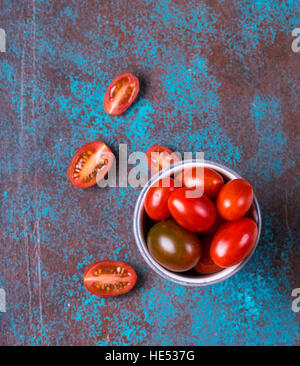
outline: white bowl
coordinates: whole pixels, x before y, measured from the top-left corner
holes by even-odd
[[[147,228],[147,221],[149,221],[144,209],[144,203],[145,197],[150,187],[160,179],[168,177],[178,173],[184,168],[197,167],[205,166],[214,170],[221,174],[225,180],[230,180],[242,177],[232,170],[220,164],[206,160],[189,160],[177,163],[169,168],[164,169],[155,175],[142,190],[137,200],[134,212],[133,221],[133,229],[136,243],[141,254],[146,262],[157,274],[166,279],[181,285],[188,286],[201,287],[218,283],[227,279],[242,269],[252,256],[255,251],[259,241],[261,232],[261,214],[259,205],[255,196],[253,202],[252,218],[256,221],[258,229],[258,235],[254,247],[247,257],[237,265],[224,269],[216,273],[210,274],[195,274],[191,271],[178,273],[168,270],[155,261],[155,260],[149,253],[146,242],[147,234],[149,228]]]

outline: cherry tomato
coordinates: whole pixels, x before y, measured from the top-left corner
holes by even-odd
[[[238,220],[244,216],[247,212],[252,204],[253,198],[253,189],[249,183],[242,179],[234,179],[225,184],[220,191],[217,198],[216,204],[218,212],[224,219],[230,221],[234,221]]]
[[[213,238],[210,250],[210,254],[212,261],[221,267],[230,267],[239,263],[251,252],[255,244],[258,232],[256,223],[252,219],[246,218],[239,219],[240,220],[223,224],[219,229]]]
[[[205,274],[209,274],[217,272],[221,270],[222,268],[215,264],[212,260],[210,256],[210,250],[211,244],[213,237],[213,235],[208,235],[210,236],[201,237],[201,255],[200,259],[195,268],[195,269],[198,273]]]
[[[203,195],[197,198],[187,197],[188,191],[192,192],[187,188],[179,188],[172,193],[168,201],[169,210],[171,214],[177,223],[186,229],[195,232],[199,232],[204,231],[208,229],[214,224],[216,217],[216,210],[214,205],[210,199],[207,196]]]
[[[160,264],[171,271],[180,272],[187,271],[195,267],[200,258],[201,252],[201,246],[199,238],[194,234],[184,229],[171,219],[165,220],[157,223],[149,230],[147,238],[147,246],[152,257]]]
[[[206,230],[199,233],[202,236],[210,235],[215,234],[221,225],[223,225],[226,221],[217,213],[215,222],[214,223],[210,228]]]
[[[94,141],[95,142],[90,142],[84,145],[76,152],[71,161],[68,172],[69,179],[72,184],[80,188],[87,188],[93,186],[107,174],[111,167],[114,159],[114,156],[111,150],[102,142]]]
[[[115,296],[126,293],[132,289],[136,283],[137,277],[135,270],[127,264],[119,261],[109,260],[105,260],[93,264],[87,268],[84,274],[84,284],[87,290],[94,295],[102,297],[110,297]]]
[[[153,145],[147,150],[146,155],[148,165],[152,172],[155,173],[177,162],[179,162],[179,159],[176,154],[169,149],[169,148],[159,145]]]
[[[114,115],[119,115],[129,108],[135,99],[139,91],[139,81],[136,76],[130,73],[123,73],[113,80],[108,87],[105,94],[104,103],[104,107],[107,113]]]
[[[181,183],[183,187],[203,189],[203,193],[210,198],[213,199],[215,198],[224,184],[223,177],[218,173],[212,169],[205,167],[195,167],[191,168],[187,168],[183,170],[180,174],[176,176],[176,181]]]
[[[172,192],[177,188],[174,187],[175,181],[171,178],[164,178],[159,181],[157,185],[150,187],[145,198],[144,206],[147,213],[150,218],[157,221],[165,219],[170,216],[170,212],[168,208],[168,200]]]
[[[248,217],[252,219],[257,223],[258,221],[258,216],[257,211],[255,207],[254,203],[252,203],[248,211],[245,216],[246,217]]]

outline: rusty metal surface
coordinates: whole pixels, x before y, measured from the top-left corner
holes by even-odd
[[[297,210],[299,191],[299,78],[300,54],[292,51],[292,30],[300,26],[299,5],[296,1],[170,1],[98,1],[2,0],[0,6],[0,25],[7,33],[7,53],[0,53],[1,205],[0,286],[6,293],[6,313],[0,313],[0,345],[299,345],[299,313],[292,312],[292,289],[299,286],[299,216]],[[136,248],[132,232],[132,215],[139,188],[76,189],[68,182],[67,171],[72,154],[84,143],[95,139],[105,141],[116,153],[120,143],[128,144],[128,152],[143,151],[156,142],[179,151],[205,151],[205,157],[235,169],[252,184],[262,208],[263,220],[262,239],[254,256],[242,271],[223,283],[202,289],[185,288],[165,281],[147,267]],[[139,281],[133,292],[118,298],[98,300],[83,289],[82,276],[87,264],[106,258],[118,259],[129,263],[137,270]],[[139,77],[142,87],[138,101],[121,117],[110,117],[103,109],[103,97],[110,80],[124,71],[131,71]]]

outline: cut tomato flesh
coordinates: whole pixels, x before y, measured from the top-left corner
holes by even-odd
[[[108,297],[112,296],[116,296],[127,292],[135,285],[137,277],[135,272],[133,268],[126,264],[122,262],[116,261],[103,261],[94,264],[87,269],[84,275],[84,283],[87,290],[97,296]]]
[[[178,162],[179,160],[178,156],[173,152],[171,150],[164,146],[158,145],[153,145],[147,150],[146,155],[148,165],[152,172],[155,173],[169,166]]]
[[[104,143],[95,141],[84,145],[77,151],[72,160],[69,169],[69,178],[72,184],[78,187],[82,188],[86,188],[94,185],[100,180],[104,177],[111,167],[114,158],[111,151]]]
[[[131,95],[133,94],[135,85],[132,83],[129,84],[127,78],[120,80],[117,85],[116,85],[111,89],[110,94],[111,105],[110,105],[107,113],[112,114],[116,111],[116,107],[122,106],[127,104],[130,100]]]
[[[107,90],[105,95],[104,102],[104,107],[107,113],[114,115],[118,115],[122,113],[132,104],[138,93],[139,89],[139,81],[132,73],[126,73],[119,76],[112,81]]]

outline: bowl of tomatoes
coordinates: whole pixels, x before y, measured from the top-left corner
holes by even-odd
[[[200,287],[215,284],[225,280],[232,276],[242,269],[252,256],[258,244],[261,231],[261,214],[259,205],[251,185],[237,173],[231,169],[220,164],[206,160],[190,160],[177,163],[160,171],[151,178],[138,197],[134,211],[133,228],[136,243],[139,250],[146,263],[159,275],[168,280],[184,286],[196,286]]]

